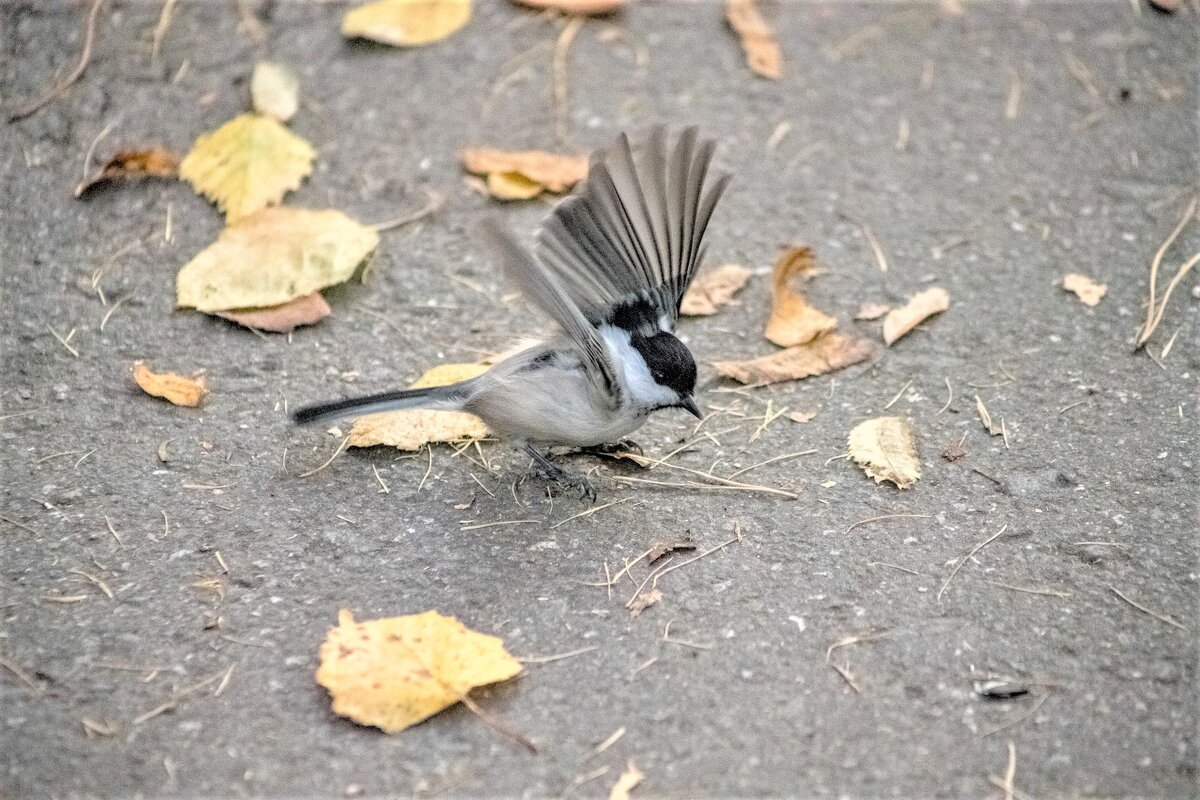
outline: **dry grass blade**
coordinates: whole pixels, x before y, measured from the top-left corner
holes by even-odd
[[[1197,209],[1200,199],[1193,196],[1176,226],[1160,246],[1153,257],[1150,267],[1150,276],[1147,320],[1138,339],[1139,347],[1149,338],[1147,333],[1154,324],[1157,300],[1157,275],[1166,253],[1191,220]]]
[[[598,645],[593,645],[563,653],[546,656],[517,657],[517,660],[523,664],[545,664],[567,659],[600,649]]]
[[[32,690],[35,694],[41,694],[45,691],[42,685],[36,682],[26,671],[13,661],[3,654],[0,654],[0,666],[6,669]]]
[[[76,82],[82,75],[90,62],[94,45],[97,19],[104,0],[93,0],[87,19],[83,44],[79,59],[73,70],[61,81],[40,97],[13,111],[9,116],[9,121],[14,122],[29,116],[39,110]]]
[[[1111,585],[1108,588],[1122,600],[1134,608],[1142,612],[1163,623],[1184,631],[1188,630],[1186,626],[1174,619],[1166,615],[1152,610],[1129,597]]]
[[[695,489],[706,491],[735,491],[758,492],[778,495],[798,500],[799,495],[779,489],[763,486],[748,484],[716,485],[687,482],[689,483],[684,483],[659,481],[618,475],[612,478],[618,482],[629,483],[637,483],[672,488]]]
[[[329,466],[345,449],[349,441],[350,437],[346,436],[342,440],[338,447],[330,457],[323,463],[319,466],[313,469],[300,474],[297,478],[306,478],[323,470]]]
[[[930,518],[930,515],[925,514],[905,513],[898,513],[879,516],[855,522],[846,529],[847,534],[859,526],[874,522],[888,519],[903,518]]]
[[[959,560],[939,590],[936,597],[939,602],[943,594],[952,580],[964,564],[983,548],[1004,533],[1008,527],[1007,522],[994,534],[986,540],[977,545],[967,554]]]

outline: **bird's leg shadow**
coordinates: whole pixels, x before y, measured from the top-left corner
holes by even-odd
[[[612,458],[619,460],[623,458],[625,454],[633,454],[640,457],[644,457],[643,448],[633,440],[626,439],[616,442],[581,448],[580,453]]]
[[[525,444],[523,449],[533,459],[536,473],[543,478],[564,487],[576,490],[580,493],[580,497],[594,503],[597,497],[596,489],[586,476],[567,472],[552,463],[531,444]]]

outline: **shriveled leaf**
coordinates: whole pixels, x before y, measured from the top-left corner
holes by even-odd
[[[155,146],[143,149],[132,149],[119,151],[107,160],[96,174],[83,180],[74,190],[75,197],[80,197],[98,184],[116,181],[127,181],[148,178],[176,178],[179,170],[179,155],[163,147]]]
[[[751,270],[739,265],[729,264],[705,271],[697,277],[682,298],[680,312],[686,316],[705,316],[714,314],[733,299],[734,295],[744,286],[751,274]]]
[[[790,412],[784,415],[789,419],[798,423],[807,423],[816,417],[818,412],[816,411],[808,411],[798,412]]]
[[[430,443],[480,439],[488,436],[488,430],[479,418],[465,412],[412,409],[368,415],[355,419],[349,434],[349,447],[385,445],[408,451],[418,450]],[[475,377],[489,369],[485,364],[443,364],[429,370],[410,388],[419,388],[447,385]]]
[[[208,392],[204,377],[187,377],[171,372],[158,373],[152,371],[141,361],[136,361],[133,367],[133,377],[138,386],[149,395],[164,399],[177,406],[198,407]]]
[[[609,800],[629,800],[631,791],[639,785],[645,777],[636,766],[633,761],[628,761],[626,769],[619,778],[610,791]]]
[[[1072,292],[1086,305],[1093,307],[1097,305],[1107,292],[1107,284],[1099,284],[1087,276],[1072,273],[1064,276],[1062,286],[1064,290]]]
[[[773,32],[759,12],[757,6],[757,0],[726,0],[726,19],[731,27],[739,37],[746,55],[747,66],[755,73],[763,77],[777,80],[781,77],[783,62],[782,54]]]
[[[874,347],[869,341],[831,332],[807,344],[785,349],[764,357],[742,361],[723,361],[712,364],[720,374],[746,384],[759,385],[806,378],[841,369],[866,360],[873,354]]]
[[[630,0],[515,0],[518,4],[539,9],[554,9],[569,15],[602,15],[611,13],[627,5]]]
[[[684,551],[688,551],[697,549],[696,543],[691,537],[685,536],[679,538],[656,543],[651,548],[646,554],[645,559],[648,564],[652,564],[668,554]]]
[[[661,601],[664,595],[661,590],[654,588],[652,589],[645,589],[636,596],[629,606],[631,617],[636,618],[642,614],[645,610]]]
[[[299,80],[295,73],[285,65],[274,62],[262,61],[255,65],[251,80],[251,95],[253,107],[257,112],[271,116],[283,122],[290,120],[298,110],[299,102]]]
[[[319,292],[313,292],[307,295],[277,306],[263,308],[213,312],[218,316],[248,328],[277,333],[288,333],[299,327],[313,325],[327,317],[331,312],[330,307]]]
[[[884,341],[889,346],[930,316],[946,310],[950,302],[949,294],[941,287],[931,287],[912,296],[904,306],[890,311],[884,319],[883,328]]]
[[[862,467],[866,474],[878,483],[888,480],[903,490],[909,488],[922,477],[912,427],[905,419],[898,417],[881,417],[862,422],[853,428],[849,436],[848,445],[851,458]]]
[[[346,37],[357,37],[395,46],[417,46],[429,44],[445,38],[462,28],[472,17],[472,0],[380,0],[350,10],[343,17],[341,31]]]
[[[568,191],[577,183],[588,176],[588,158],[584,156],[561,155],[538,151],[507,151],[491,148],[469,148],[462,153],[462,160],[465,170],[475,174],[489,176],[498,173],[515,173],[553,193],[563,193]]]
[[[489,194],[497,199],[511,199],[524,200],[534,198],[543,191],[542,185],[518,172],[497,172],[488,174],[486,181],[486,187]]]
[[[766,338],[776,344],[785,347],[805,344],[836,327],[837,319],[810,306],[803,294],[797,289],[796,284],[805,274],[815,268],[815,259],[812,249],[805,247],[791,247],[784,250],[777,259],[772,269],[772,313],[765,331]]]
[[[360,264],[378,245],[378,233],[333,210],[316,211],[293,208],[276,208],[263,210],[226,227],[216,242],[197,255],[177,275],[177,305],[207,312],[238,310],[276,306],[349,279]]]
[[[861,304],[855,315],[855,320],[864,321],[868,321],[875,320],[885,315],[891,310],[891,306],[885,304],[868,302]]]
[[[303,179],[311,173],[315,152],[307,142],[294,134],[272,117],[251,113],[238,116],[213,132],[199,136],[191,151],[180,165],[180,176],[192,183],[196,191],[213,200],[226,215],[227,222],[231,223],[262,209],[279,203],[287,192],[299,187]]]
[[[342,610],[337,627],[330,630],[321,648],[316,680],[331,693],[334,713],[393,734],[413,725],[460,701],[471,689],[511,678],[521,672],[521,664],[506,651],[501,639],[471,631],[455,618],[431,612],[355,623],[351,612]]]

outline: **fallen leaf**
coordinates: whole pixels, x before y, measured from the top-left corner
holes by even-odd
[[[531,199],[542,193],[543,189],[542,185],[518,172],[496,172],[487,174],[486,185],[487,193],[498,199],[511,199],[522,200]]]
[[[989,435],[996,436],[1003,434],[1003,429],[995,425],[988,410],[980,397],[975,394],[976,408],[979,417],[982,423]]]
[[[451,442],[488,437],[489,431],[479,418],[465,412],[413,409],[379,413],[356,418],[349,433],[349,447],[385,445],[408,451],[416,451],[433,442]],[[485,364],[443,364],[428,370],[411,388],[447,385],[475,377],[489,369]]]
[[[395,46],[419,46],[429,44],[445,38],[462,28],[471,19],[472,9],[471,0],[380,0],[350,10],[343,17],[341,31],[346,37],[358,37]]]
[[[299,187],[303,179],[311,173],[315,152],[306,141],[292,133],[273,117],[249,113],[240,115],[214,131],[200,136],[180,166],[180,176],[192,183],[196,191],[214,201],[226,215],[226,221],[231,223],[269,206],[278,204],[286,193]]]
[[[339,613],[339,626],[330,630],[321,648],[316,680],[331,693],[334,712],[362,724],[376,727],[393,734],[424,720],[459,701],[473,688],[509,679],[521,672],[521,664],[506,651],[500,638],[471,631],[456,619],[431,610],[420,614],[357,622],[348,610]]]
[[[636,618],[645,610],[661,601],[663,598],[662,590],[656,589],[645,590],[638,594],[629,606],[631,617]]]
[[[277,306],[347,280],[378,244],[378,234],[337,211],[330,210],[316,211],[293,208],[275,208],[261,210],[226,227],[215,242],[197,255],[177,275],[177,302],[180,307],[192,307],[205,312],[256,309]]]
[[[203,377],[187,377],[174,373],[157,373],[152,371],[141,361],[136,361],[133,367],[133,377],[138,386],[149,395],[164,399],[177,406],[198,407],[206,395],[208,390]]]
[[[1087,276],[1072,273],[1064,276],[1062,286],[1064,290],[1072,292],[1086,305],[1093,307],[1097,305],[1107,292],[1107,284],[1099,284]]]
[[[120,180],[124,181],[148,178],[177,178],[179,167],[179,156],[166,148],[155,146],[149,148],[124,150],[116,153],[105,162],[94,176],[86,178],[77,185],[74,191],[75,197],[80,197],[98,184]]]
[[[915,441],[911,425],[901,417],[881,417],[862,422],[853,428],[849,436],[848,445],[851,458],[862,467],[866,474],[878,483],[886,480],[892,482],[901,489],[909,489],[921,476],[920,463],[917,457]]]
[[[953,462],[967,455],[967,451],[961,442],[951,442],[943,451],[941,455],[946,461]]]
[[[772,31],[757,9],[757,0],[726,0],[726,19],[731,27],[739,37],[746,55],[747,66],[756,74],[771,79],[780,79],[782,72],[783,60],[779,46]]]
[[[869,321],[877,319],[888,313],[892,307],[886,304],[868,302],[861,305],[855,315],[854,319],[861,321]]]
[[[815,259],[812,249],[805,247],[789,247],[784,250],[777,259],[772,269],[772,313],[765,331],[766,338],[776,344],[785,347],[805,344],[837,327],[837,320],[811,306],[794,285],[800,278],[815,268]]]
[[[884,319],[883,326],[884,341],[889,346],[930,316],[942,312],[949,307],[950,299],[948,293],[940,287],[931,287],[912,296],[904,306],[890,311]]]
[[[633,761],[628,761],[626,769],[612,788],[609,796],[609,800],[629,800],[630,792],[640,784],[644,778],[644,774],[639,771]]]
[[[285,65],[275,62],[261,61],[255,65],[251,79],[251,96],[254,110],[285,122],[291,119],[299,108],[299,80],[295,73]]]
[[[488,189],[492,192],[492,176],[498,173],[505,173],[518,175],[548,191],[555,193],[566,193],[577,183],[585,179],[588,173],[588,158],[584,156],[558,155],[539,151],[507,151],[491,148],[469,148],[462,153],[462,161],[465,169],[471,173],[488,176]],[[511,185],[515,179],[511,175],[505,180],[507,185]]]
[[[689,551],[697,549],[697,545],[693,539],[687,536],[654,544],[648,552],[645,558],[647,563],[651,565],[668,554],[683,551]]]
[[[841,369],[866,360],[874,353],[874,347],[869,341],[831,332],[805,345],[788,348],[766,356],[751,360],[714,362],[714,366],[721,375],[732,378],[744,384],[767,384],[810,377]]]
[[[806,412],[790,412],[785,415],[788,419],[798,423],[806,423],[814,419],[818,412],[816,411],[808,411]]]
[[[277,333],[288,333],[299,327],[313,325],[331,314],[331,308],[318,291],[273,307],[214,312],[216,316],[226,319],[248,328]]]
[[[515,0],[518,4],[539,9],[554,9],[569,15],[602,15],[611,13],[627,5],[629,0]]]
[[[728,264],[708,270],[698,276],[682,298],[680,310],[684,316],[705,316],[714,314],[733,299],[734,295],[745,285],[751,274],[750,270],[740,265]]]

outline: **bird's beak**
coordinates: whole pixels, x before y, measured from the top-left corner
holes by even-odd
[[[684,409],[699,419],[703,419],[703,413],[693,397],[689,394],[679,403],[679,407]]]

